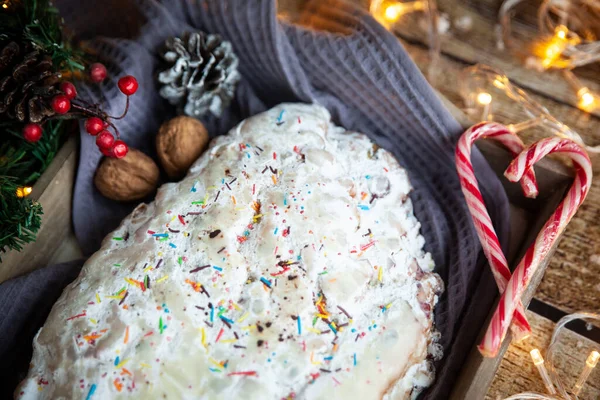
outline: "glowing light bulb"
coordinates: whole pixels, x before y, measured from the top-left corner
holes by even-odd
[[[4,3],[2,4],[2,8],[7,9],[8,8],[8,4]]]
[[[492,95],[486,92],[480,92],[477,96],[477,102],[483,105],[488,105],[491,103],[492,99]]]
[[[551,394],[556,394],[556,391],[552,382],[549,376],[544,364],[544,360],[539,350],[538,349],[534,349],[530,351],[531,357],[535,366],[536,366],[541,377],[546,387],[547,391]]]
[[[383,12],[383,16],[386,22],[391,23],[395,22],[403,15],[410,12],[424,10],[425,8],[425,1],[413,1],[411,2],[391,2],[386,5]]]
[[[579,102],[578,106],[582,109],[586,111],[589,111],[595,107],[596,100],[594,95],[591,93],[587,87],[583,87],[577,92],[577,96],[579,100]]]
[[[563,25],[560,25],[556,27],[555,32],[556,36],[561,39],[566,39],[567,37],[568,29],[567,27]]]
[[[403,5],[399,3],[400,4],[392,4],[388,6],[385,10],[384,15],[386,20],[390,22],[394,22],[398,20],[399,18],[403,13]]]
[[[591,352],[586,361],[586,365],[585,366],[573,389],[573,394],[578,395],[588,378],[592,371],[597,365],[600,358],[600,353],[595,350]]]
[[[586,363],[589,367],[593,368],[596,367],[596,366],[600,360],[600,353],[597,351],[592,351],[586,361]]]
[[[499,89],[504,89],[505,87],[505,85],[503,81],[502,82],[502,77],[499,77],[495,79],[494,78],[493,85]]]
[[[551,43],[546,49],[545,54],[546,58],[551,60],[557,58],[562,52],[562,46],[559,45],[559,43]]]
[[[537,349],[532,349],[530,353],[532,359],[534,363],[534,365],[538,366],[544,363],[544,360],[539,350]]]
[[[17,197],[21,198],[26,197],[31,194],[32,190],[32,187],[19,187],[18,189],[17,187],[16,193]]]

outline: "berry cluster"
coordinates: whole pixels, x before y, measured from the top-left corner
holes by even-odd
[[[96,143],[101,153],[108,157],[121,158],[125,157],[129,149],[126,143],[120,139],[119,131],[110,120],[121,119],[127,114],[129,107],[129,97],[138,91],[138,83],[135,77],[129,75],[118,79],[118,89],[127,96],[126,106],[122,115],[117,117],[111,116],[106,113],[97,105],[92,105],[81,99],[77,99],[77,92],[75,86],[70,82],[62,82],[59,87],[60,94],[55,95],[51,100],[50,104],[58,118],[76,118],[87,117],[85,124],[85,131],[96,138]],[[29,123],[23,129],[23,138],[29,142],[37,142],[42,136],[42,126],[35,123]],[[105,66],[99,63],[90,65],[90,78],[97,83],[102,82],[107,76],[107,71]],[[111,134],[110,127],[116,135]]]

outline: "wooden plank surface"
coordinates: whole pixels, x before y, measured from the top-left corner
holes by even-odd
[[[534,391],[545,394],[545,388],[537,370],[531,360],[529,353],[532,349],[537,348],[544,354],[544,350],[549,343],[555,325],[553,322],[528,311],[527,315],[533,329],[533,336],[518,344],[511,344],[501,363],[496,376],[485,399],[490,400],[497,400],[526,391]],[[596,343],[568,330],[563,330],[556,355],[558,369],[561,373],[561,377],[566,386],[572,387],[576,381],[585,363],[587,357],[591,350],[598,350],[600,346]],[[581,399],[600,399],[600,368],[596,368],[590,376],[587,385],[583,388],[579,397]]]

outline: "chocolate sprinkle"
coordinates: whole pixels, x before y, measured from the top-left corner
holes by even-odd
[[[258,340],[257,343],[257,344],[260,348],[264,343],[264,340]]]
[[[126,291],[125,294],[119,303],[120,306],[123,302],[124,302],[128,295],[128,291]]]
[[[190,271],[190,273],[194,273],[199,271],[210,267],[210,265],[206,265],[202,266],[195,268],[194,269]]]
[[[160,259],[157,264],[155,269],[158,269],[162,263],[163,261],[163,259]]]
[[[266,166],[261,173],[265,174],[263,173],[269,168]]]
[[[327,370],[327,369],[320,368],[320,371],[327,373],[331,373],[331,370]]]
[[[199,215],[203,212],[188,212],[187,215]]]
[[[216,202],[220,194],[220,192],[219,190],[214,200]]]
[[[211,239],[217,237],[221,232],[222,231],[218,229],[214,231],[209,234],[209,236]]]
[[[196,308],[201,310],[205,310],[205,308],[200,306],[195,306]]]
[[[234,348],[240,348],[244,349],[247,347],[239,345],[234,345]]]
[[[173,233],[180,233],[180,232],[179,230],[175,230],[170,228],[168,228],[169,231]]]
[[[224,250],[225,250],[226,247],[224,247],[220,249],[217,253],[218,254],[222,252]]]
[[[349,319],[352,319],[352,316],[350,315],[349,314],[345,309],[338,305],[339,306],[337,306],[339,310],[343,312]]]
[[[233,184],[237,179],[237,177],[233,179],[233,180],[229,182],[229,184]]]

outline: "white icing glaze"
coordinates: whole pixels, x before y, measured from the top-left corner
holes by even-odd
[[[244,121],[225,136],[218,137],[181,182],[162,186],[153,204],[139,206],[86,263],[79,277],[64,292],[34,341],[34,353],[29,374],[16,393],[17,398],[61,399],[156,398],[191,399],[280,399],[290,396],[309,399],[401,399],[414,397],[434,378],[428,355],[440,356],[432,329],[432,310],[442,286],[429,254],[423,251],[424,242],[408,196],[411,187],[405,172],[388,152],[376,149],[366,137],[332,125],[328,112],[320,106],[285,104]]]

